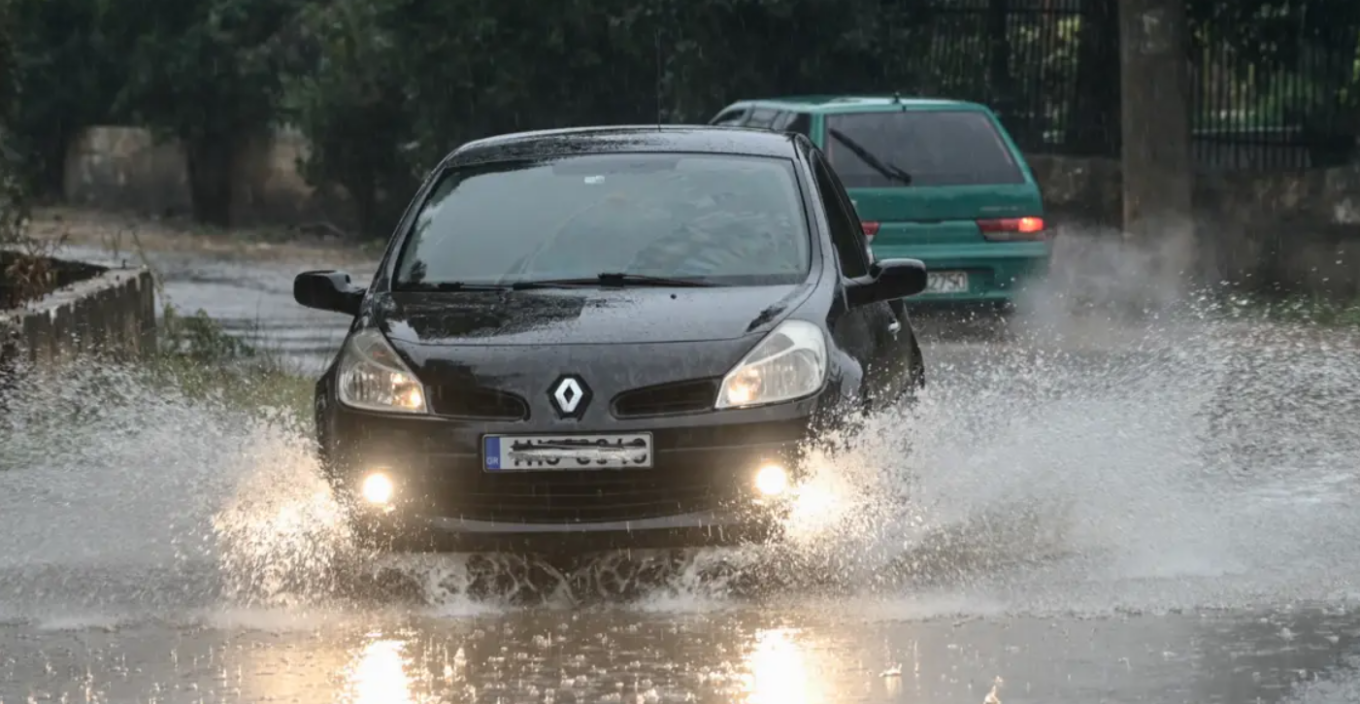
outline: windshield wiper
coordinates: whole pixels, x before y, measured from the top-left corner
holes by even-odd
[[[663,277],[617,272],[603,272],[593,277],[570,278],[526,281],[515,286],[547,287],[558,286],[570,287],[587,286],[631,286],[629,285],[664,287],[712,287],[716,284],[699,280]]]
[[[907,185],[912,184],[912,176],[899,166],[880,160],[861,145],[851,139],[835,128],[828,130],[830,135],[849,149],[858,157],[872,168],[891,180],[895,180]]]
[[[396,290],[403,291],[442,292],[476,292],[521,290],[556,287],[554,283],[549,283],[533,281],[515,282],[502,284],[496,283],[474,283],[454,281],[449,282],[409,283],[401,286]]]
[[[555,288],[574,288],[594,286],[625,286],[632,285],[666,287],[711,287],[717,284],[697,280],[672,278],[614,272],[605,272],[591,277],[515,281],[502,284],[490,283],[471,283],[458,281],[409,283],[403,285],[397,290],[408,291],[460,292],[525,290]]]
[[[487,283],[472,283],[456,281],[442,281],[438,282],[405,282],[394,288],[399,291],[441,292],[480,291],[499,291],[509,289],[506,285]]]
[[[620,286],[632,284],[673,287],[711,287],[717,285],[709,282],[691,279],[661,277],[619,272],[604,272],[597,275],[598,281],[603,284],[612,286],[616,285]]]

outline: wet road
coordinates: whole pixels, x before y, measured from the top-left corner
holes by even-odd
[[[696,552],[625,599],[465,557],[391,558],[384,563],[415,587],[392,593],[372,586],[376,559],[352,552],[320,488],[304,437],[295,430],[92,374],[64,388],[37,389],[0,451],[0,702],[59,701],[144,702],[987,702],[1360,702],[1360,425],[1360,342],[1353,333],[1195,321],[1114,326],[1083,319],[1008,339],[930,339],[924,346],[932,371],[930,395],[912,415],[879,419],[844,454],[821,457],[786,548]],[[163,261],[168,293],[178,306],[232,319],[237,332],[257,332],[312,367],[338,343],[345,322],[292,305],[289,278],[295,269],[199,262]],[[114,388],[94,410],[71,414],[94,388]],[[908,490],[911,507],[890,499]]]

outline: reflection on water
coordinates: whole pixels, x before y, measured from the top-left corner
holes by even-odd
[[[406,645],[404,641],[392,639],[381,639],[371,641],[361,649],[346,673],[347,691],[340,701],[362,704],[404,704],[413,701],[405,656]]]
[[[816,702],[911,702],[915,704],[995,704],[987,698],[1004,677],[993,701],[1079,704],[1104,701],[1215,704],[1352,704],[1360,687],[1354,671],[1360,616],[1335,610],[1133,617],[1101,620],[1013,618],[1003,620],[932,618],[904,603],[893,616],[872,617],[860,607],[825,605],[762,610],[756,609],[653,614],[626,609],[537,610],[492,616],[324,615],[297,620],[289,609],[219,615],[211,624],[45,629],[37,633],[0,626],[0,702],[56,701],[180,703],[221,702],[453,702],[801,704]]]
[[[790,629],[772,629],[759,631],[754,638],[754,644],[746,663],[749,673],[746,677],[747,688],[745,701],[751,704],[799,704],[824,701],[825,697],[817,687],[819,680],[809,677],[809,670],[802,647],[795,638],[797,631]]]

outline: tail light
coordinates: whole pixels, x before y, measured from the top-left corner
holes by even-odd
[[[991,241],[1041,241],[1047,239],[1044,220],[1039,217],[1028,217],[978,220],[977,224],[984,237]]]
[[[880,229],[881,223],[877,222],[862,222],[862,226],[863,232],[867,240],[871,243]]]

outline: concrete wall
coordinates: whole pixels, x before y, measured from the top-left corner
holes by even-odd
[[[70,147],[65,162],[65,198],[72,204],[158,216],[186,216],[192,208],[184,153],[178,143],[158,141],[145,129],[112,126],[87,129]],[[284,131],[268,139],[253,140],[238,155],[234,178],[233,220],[242,225],[295,225],[325,220],[329,217],[348,217],[345,213],[336,214],[335,197],[315,192],[303,179],[296,164],[307,155],[307,142],[295,132]]]
[[[156,343],[155,292],[151,273],[145,268],[120,269],[86,265],[92,275],[58,289],[42,299],[20,308],[0,311],[0,371],[16,362],[45,366],[74,360],[78,355],[107,354],[127,359],[143,357],[154,351]]]
[[[1302,290],[1360,296],[1360,260],[1349,252],[1360,247],[1360,166],[1290,173],[1219,171],[1201,173],[1195,188],[1199,222],[1199,274],[1214,281],[1276,282]],[[89,130],[72,147],[67,160],[66,197],[73,203],[153,214],[184,214],[190,210],[183,155],[175,144],[157,144],[144,129],[101,127]],[[343,228],[350,220],[333,196],[315,193],[298,174],[297,161],[307,153],[306,141],[296,133],[286,132],[250,145],[236,169],[237,201],[234,210],[238,223],[297,226],[325,220]],[[1033,155],[1029,158],[1043,188],[1050,218],[1066,229],[1117,232],[1122,216],[1120,169],[1116,160]]]
[[[1289,291],[1349,297],[1360,296],[1360,164],[1346,167],[1295,172],[1207,171],[1197,174],[1194,195],[1197,245],[1195,270],[1201,279]],[[1117,234],[1122,217],[1120,162],[1114,160],[1032,156],[1032,167],[1043,188],[1050,217],[1070,230],[1106,231]]]

